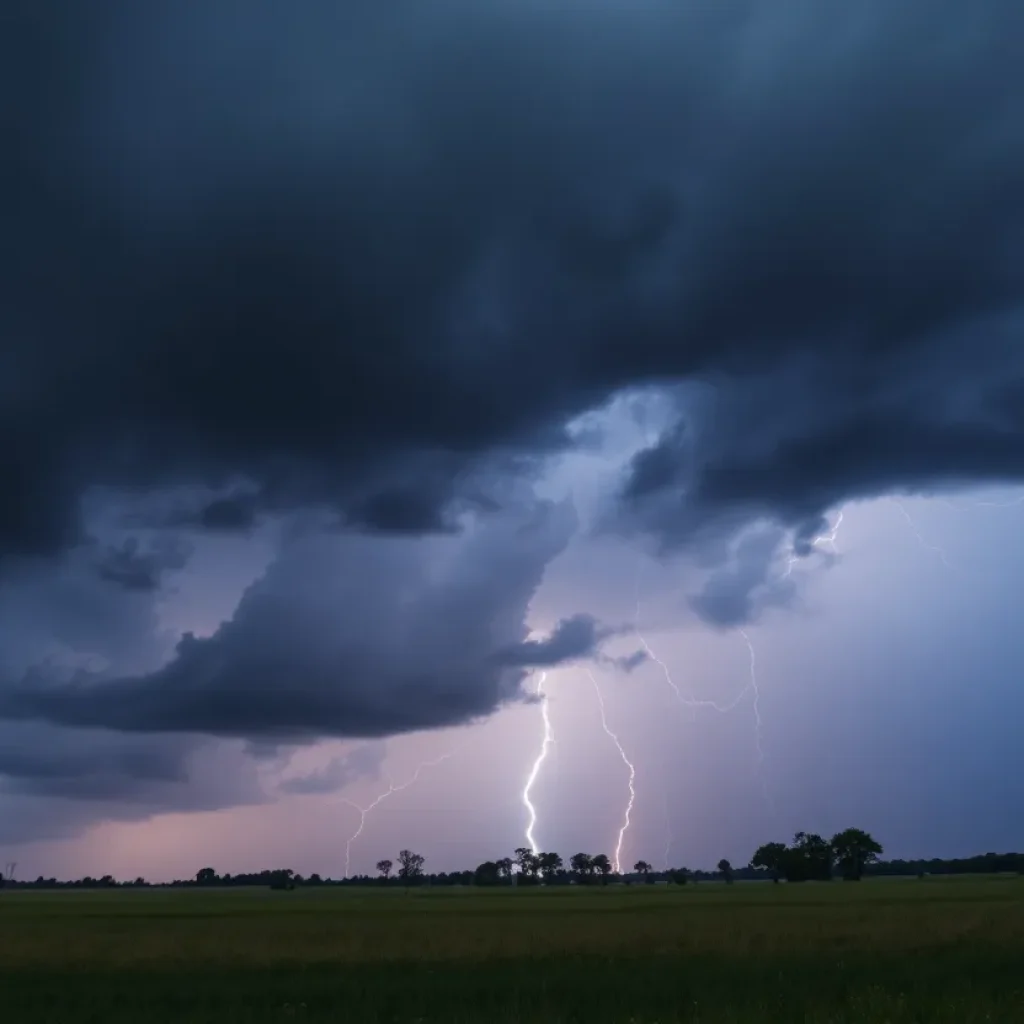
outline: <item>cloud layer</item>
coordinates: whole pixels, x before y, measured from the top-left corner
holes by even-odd
[[[1018,57],[1024,11],[1018,1],[724,0],[715,4],[436,0],[432,4],[202,0],[95,0],[84,15],[41,0],[13,0],[0,35],[0,89],[19,100],[5,116],[6,158],[0,166],[0,492],[0,716],[65,726],[68,745],[38,764],[25,750],[0,765],[7,779],[138,777],[158,787],[176,762],[130,749],[81,772],[80,729],[244,737],[270,746],[325,735],[372,737],[473,720],[517,698],[527,669],[591,654],[606,635],[596,621],[570,617],[545,641],[526,641],[526,613],[537,584],[574,529],[568,510],[523,498],[550,454],[571,445],[568,421],[631,390],[655,389],[672,407],[670,422],[627,467],[606,523],[697,554],[709,575],[690,605],[706,623],[734,627],[793,594],[769,580],[786,526],[806,553],[827,509],[852,498],[1024,477],[1024,66]],[[327,513],[331,528],[290,538],[226,623],[206,638],[183,637],[169,660],[156,630],[156,602],[203,534],[245,531],[263,518],[294,523]]]
[[[0,694],[0,716],[44,720],[76,727],[103,727],[127,731],[196,733],[295,741],[324,736],[373,737],[467,722],[521,697],[520,685],[531,665],[552,665],[593,654],[606,632],[585,616],[559,624],[547,641],[527,642],[526,609],[548,563],[567,543],[575,522],[570,506],[536,503],[451,536],[425,541],[313,533],[294,539],[243,597],[232,619],[207,638],[183,637],[172,660],[158,671],[128,678],[80,671],[67,681],[38,670]]]
[[[452,508],[490,503],[485,458],[496,451],[535,452],[557,442],[563,421],[630,384],[702,379],[713,391],[685,410],[690,429],[632,481],[633,497],[687,499],[684,512],[641,517],[649,528],[678,534],[722,513],[766,510],[800,519],[846,497],[886,489],[1021,475],[1023,396],[1019,320],[1024,163],[1018,36],[1024,14],[1017,3],[866,3],[574,4],[440,2],[386,9],[360,3],[283,5],[105,1],[83,25],[44,4],[16,3],[3,44],[4,91],[21,96],[1,184],[10,257],[3,275],[5,334],[0,412],[5,492],[0,548],[48,552],[77,536],[77,499],[90,484],[150,486],[185,482],[246,490],[240,506],[214,498],[199,522],[246,523],[252,507],[330,502],[347,521],[390,530],[425,530],[451,523]]]

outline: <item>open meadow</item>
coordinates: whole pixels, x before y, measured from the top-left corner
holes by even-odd
[[[301,889],[297,891],[166,889],[77,892],[0,892],[0,1019],[6,1024],[305,1021],[398,1022],[614,1022],[618,1024],[753,1022],[919,1022],[923,1024],[1024,1021],[1024,877],[979,877],[773,886],[766,883],[504,889]]]

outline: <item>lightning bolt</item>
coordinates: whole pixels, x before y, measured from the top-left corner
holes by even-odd
[[[753,695],[752,703],[755,722],[755,732],[756,746],[759,765],[764,763],[764,755],[761,736],[762,724],[759,705],[760,693],[757,680],[756,665],[756,651],[745,629],[740,629],[739,632],[745,643],[749,654],[749,680],[748,689]]]
[[[763,768],[764,756],[762,737],[762,720],[760,710],[760,692],[757,678],[755,649],[745,629],[739,630],[749,652],[749,678],[747,684],[727,703],[685,695],[675,681],[667,664],[659,658],[639,628],[641,604],[639,594],[639,568],[637,574],[634,632],[649,659],[658,666],[665,681],[681,705],[690,709],[709,708],[723,715],[732,711],[751,693],[755,728],[755,744],[757,756],[758,774],[765,801],[770,811],[774,814],[774,804],[769,793]],[[841,510],[828,535],[815,539],[814,544],[820,540],[835,546],[835,539],[843,518]],[[667,858],[670,842],[666,847]]]
[[[587,673],[592,683],[598,702],[602,727],[607,736],[612,740],[619,754],[629,773],[628,780],[629,798],[625,810],[623,823],[619,831],[613,858],[613,865],[616,873],[621,873],[621,855],[625,835],[629,828],[631,815],[635,802],[635,767],[626,754],[624,749],[616,734],[610,727],[607,720],[604,698],[598,683],[592,672],[588,668]]]
[[[713,700],[701,699],[684,694],[675,681],[666,663],[660,659],[640,630],[641,603],[640,594],[640,573],[638,564],[635,580],[635,605],[633,625],[634,634],[649,659],[658,666],[665,681],[680,704],[685,707],[694,709],[701,708],[710,708],[720,713],[727,713],[735,709],[752,688],[749,684],[731,701],[723,705]]]
[[[659,668],[667,684],[671,689],[679,703],[685,707],[694,709],[701,708],[710,708],[720,713],[727,713],[733,710],[739,705],[746,695],[754,689],[749,683],[729,702],[723,704],[713,700],[692,697],[684,694],[674,680],[666,663],[658,657],[642,634],[637,631],[636,635],[647,655]]]
[[[811,541],[811,547],[817,547],[823,544],[828,544],[831,548],[833,554],[838,554],[837,536],[844,519],[844,511],[840,509],[835,520],[827,534],[820,534]],[[783,578],[789,578],[801,558],[791,549],[786,568],[782,575]]]
[[[755,722],[755,744],[757,756],[757,773],[759,778],[764,799],[771,814],[775,815],[775,807],[774,802],[769,792],[767,781],[764,771],[764,753],[762,739],[762,721],[759,704],[760,694],[757,677],[756,652],[754,646],[745,629],[740,629],[739,632],[746,645],[749,655],[749,689],[753,695],[752,705]]]
[[[434,759],[422,762],[408,780],[398,785],[389,780],[388,789],[377,797],[368,805],[364,807],[346,798],[342,798],[342,802],[356,810],[360,816],[359,824],[356,830],[349,838],[346,843],[345,856],[345,879],[350,876],[351,855],[352,845],[360,836],[363,832],[368,815],[384,801],[394,794],[408,788],[418,781],[421,773],[424,769],[435,766],[451,758],[457,751],[453,750]]]
[[[541,713],[543,725],[543,734],[541,747],[530,771],[522,792],[522,801],[527,811],[528,821],[525,831],[526,841],[535,855],[539,853],[540,849],[534,835],[534,829],[537,823],[537,811],[530,798],[530,794],[554,740],[554,736],[549,714],[548,704],[544,689],[547,673],[541,672],[535,693],[541,700]]]
[[[888,499],[899,509],[911,531],[922,546],[936,555],[947,569],[953,569],[943,549],[927,540],[922,533],[902,502],[894,498]]]
[[[814,543],[816,544],[821,541],[829,543],[834,553],[838,553],[837,540],[838,532],[844,521],[844,511],[840,508],[835,522],[832,526],[830,532],[827,536],[821,536],[815,539]]]

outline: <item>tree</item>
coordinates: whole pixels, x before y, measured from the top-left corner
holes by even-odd
[[[536,883],[541,869],[540,855],[534,853],[529,847],[519,847],[514,852],[520,882],[526,884]]]
[[[678,885],[684,885],[688,884],[690,872],[686,867],[682,867],[671,872],[671,877],[673,882]]]
[[[638,860],[634,865],[634,870],[638,873],[647,881],[651,871],[652,871],[652,865],[644,860]]]
[[[795,834],[793,843],[787,852],[785,860],[785,871],[787,879],[792,882],[810,880],[830,880],[832,876],[833,854],[831,845],[818,834],[799,832]]]
[[[750,862],[752,867],[765,869],[771,873],[773,882],[777,884],[785,868],[787,849],[784,843],[772,842],[763,845],[757,849]]]
[[[514,852],[514,860],[519,870],[519,875],[529,875],[534,852],[529,847],[518,847]]]
[[[481,864],[476,868],[473,878],[475,884],[482,886],[490,886],[497,885],[499,881],[499,874],[498,865],[494,862],[489,861]]]
[[[730,885],[733,884],[734,878],[734,874],[732,866],[729,860],[723,858],[718,862],[717,869],[722,875],[725,882]]]
[[[205,867],[197,872],[196,879],[197,884],[202,885],[211,885],[216,883],[217,877],[215,870],[210,867]]]
[[[593,861],[590,855],[581,852],[573,855],[570,859],[570,868],[580,882],[582,882],[590,877],[593,873],[594,868]]]
[[[598,854],[591,859],[592,870],[596,870],[601,876],[602,884],[607,884],[608,878],[612,871],[612,865],[606,854]]]
[[[276,890],[289,890],[294,889],[295,885],[293,877],[294,873],[292,869],[277,869],[268,873],[269,888]]]
[[[550,881],[562,871],[563,867],[563,861],[559,854],[552,852],[546,852],[538,855],[537,859],[538,867],[543,876],[546,881]]]
[[[511,858],[506,857],[500,859],[495,863],[500,877],[506,881],[511,879],[514,863]]]
[[[402,849],[398,855],[399,867],[398,876],[406,886],[422,876],[425,861],[424,857],[407,849]]]
[[[393,868],[393,862],[389,859],[382,859],[376,863],[376,869],[380,875],[383,882],[387,883]]]
[[[859,881],[867,865],[875,862],[883,852],[882,846],[867,832],[854,828],[850,828],[836,834],[831,841],[831,852],[841,868],[845,880]]]

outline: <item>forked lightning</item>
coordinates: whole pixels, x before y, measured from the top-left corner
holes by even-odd
[[[636,795],[635,788],[635,767],[628,757],[617,735],[610,727],[607,720],[605,702],[599,685],[591,670],[586,671],[592,683],[597,698],[602,726],[605,733],[613,742],[623,762],[628,770],[628,782],[629,798],[625,809],[623,823],[619,831],[613,857],[613,866],[616,873],[621,873],[621,857],[625,836],[630,826],[631,815],[635,802]]]
[[[534,832],[537,822],[537,811],[530,798],[530,794],[549,751],[554,738],[544,686],[547,676],[547,672],[541,672],[535,693],[541,702],[541,713],[543,725],[543,733],[541,747],[529,774],[522,793],[522,801],[527,811],[528,819],[525,835],[529,847],[536,856],[540,851]]]
[[[389,780],[389,788],[365,807],[343,797],[342,802],[356,810],[360,816],[359,824],[356,830],[346,843],[345,856],[345,878],[350,877],[351,855],[352,844],[360,837],[364,829],[368,815],[386,799],[396,793],[408,788],[418,781],[421,773],[424,769],[435,766],[449,759],[454,755],[455,751],[450,751],[435,759],[426,761],[419,765],[412,776],[406,782],[396,785]]]

